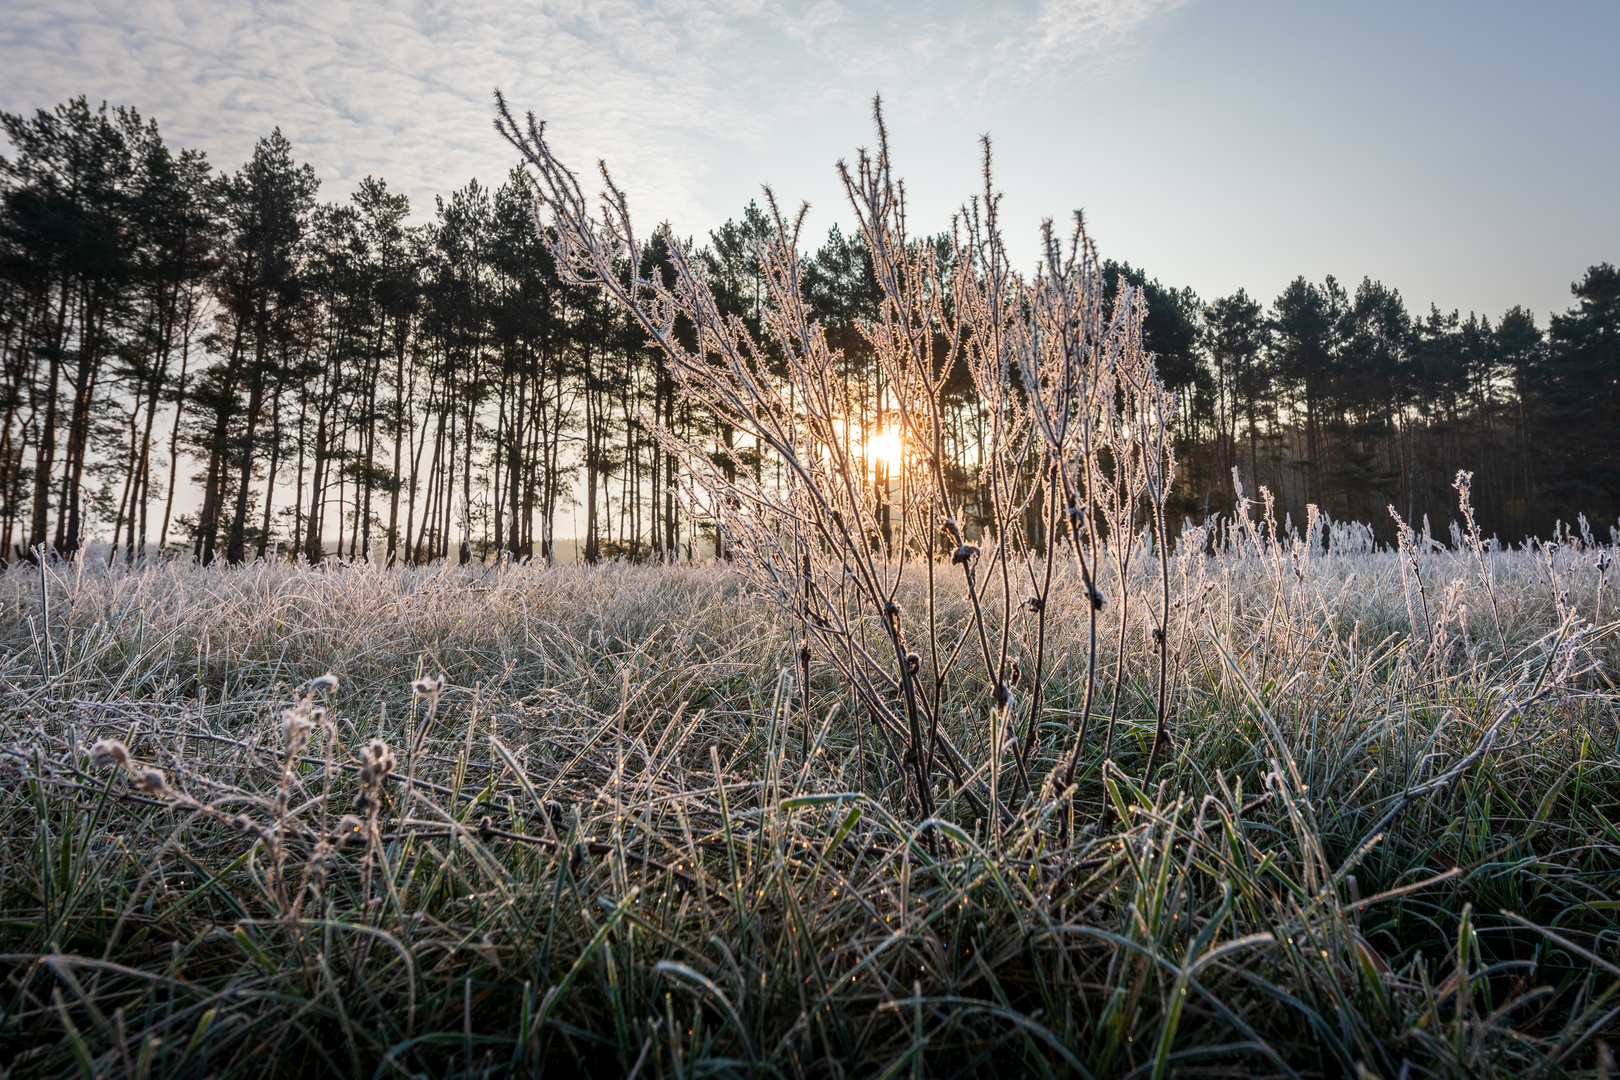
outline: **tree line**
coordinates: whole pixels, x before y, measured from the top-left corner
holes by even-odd
[[[563,283],[536,228],[528,187],[516,169],[494,188],[474,181],[436,201],[429,221],[414,223],[407,198],[370,177],[345,201],[321,202],[318,178],[277,129],[236,172],[216,170],[202,151],[168,147],[153,120],[80,98],[31,116],[0,113],[10,152],[0,156],[0,552],[8,563],[43,548],[71,558],[91,538],[111,541],[111,557],[134,561],[175,549],[207,562],[297,554],[420,563],[442,558],[665,559],[714,549],[709,524],[680,497],[680,463],[653,438],[654,424],[713,446],[724,468],[772,469],[771,461],[680,394],[663,360],[595,290]],[[1602,263],[1574,284],[1574,305],[1543,328],[1520,306],[1498,317],[1408,309],[1400,293],[1376,282],[1294,281],[1269,306],[1241,291],[1208,303],[1124,263],[1108,263],[1104,277],[1142,287],[1147,299],[1145,340],[1178,404],[1176,514],[1197,517],[1234,508],[1234,473],[1250,495],[1264,484],[1299,521],[1308,503],[1392,534],[1389,505],[1411,521],[1450,519],[1455,472],[1470,469],[1480,525],[1510,541],[1585,516],[1605,527],[1620,509],[1620,271]],[[887,397],[861,329],[880,298],[862,241],[835,228],[805,261],[805,299],[838,349],[854,433],[883,432]],[[753,204],[693,246],[726,313],[758,329],[767,293],[756,253],[771,221]],[[971,497],[985,438],[983,413],[964,371],[948,384],[952,481]],[[668,258],[655,244],[622,256],[656,268]]]

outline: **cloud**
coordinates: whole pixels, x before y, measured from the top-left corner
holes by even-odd
[[[1029,34],[1029,48],[1036,58],[1044,60],[1061,54],[1095,57],[1117,57],[1145,30],[1174,10],[1185,5],[1190,0],[1041,0]]]
[[[171,142],[207,149],[218,167],[233,168],[250,155],[253,142],[278,124],[326,182],[325,197],[339,198],[369,173],[410,194],[418,211],[472,176],[498,183],[514,157],[491,129],[490,90],[499,85],[515,105],[547,118],[559,149],[582,166],[602,156],[649,213],[681,222],[712,222],[718,211],[709,196],[721,175],[744,165],[766,171],[789,124],[808,124],[847,111],[880,87],[913,115],[948,109],[1028,76],[1030,58],[1096,57],[1119,48],[1182,0],[1055,0],[995,6],[917,2],[883,7],[835,0],[543,0],[515,5],[498,0],[13,0],[0,33],[0,106],[12,112],[48,106],[80,92],[156,116]]]

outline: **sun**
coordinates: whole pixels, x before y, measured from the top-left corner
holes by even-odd
[[[868,455],[874,464],[882,463],[887,473],[892,476],[901,471],[904,459],[904,444],[902,435],[899,429],[890,427],[881,431],[870,439],[867,447]]]

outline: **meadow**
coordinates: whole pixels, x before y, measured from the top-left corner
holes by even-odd
[[[391,569],[360,559],[247,560],[240,524],[220,566],[203,525],[194,562],[82,549],[78,518],[0,576],[0,1071],[7,1077],[441,1076],[824,1077],[1611,1077],[1620,1009],[1620,739],[1614,683],[1617,535],[1585,521],[1513,548],[1482,535],[1468,471],[1454,473],[1458,512],[1441,539],[1397,512],[1382,548],[1369,525],[1330,521],[1307,462],[1298,527],[1264,487],[1252,502],[1233,467],[1228,515],[1181,522],[1197,488],[1177,473],[1179,398],[1146,340],[1148,293],[1109,273],[1078,214],[1066,236],[1045,221],[1038,267],[1012,270],[985,143],[982,187],[939,237],[912,235],[877,101],[875,148],[838,167],[862,236],[869,313],[829,328],[808,304],[802,223],[766,192],[749,309],[667,225],[643,235],[604,165],[599,198],[499,96],[497,126],[524,160],[535,225],[563,283],[600,292],[653,350],[691,425],[644,417],[663,463],[667,563],[550,567],[526,559],[517,477],[475,554],[470,466],[434,550],[460,525],[459,559]]]
[[[1586,536],[1513,550],[1413,536],[1397,550],[1375,549],[1366,530],[1321,523],[1305,537],[1247,520],[1188,533],[1168,557],[1168,743],[1150,783],[1141,783],[1157,720],[1155,623],[1120,598],[1161,587],[1149,536],[1103,591],[1090,731],[1070,786],[1061,781],[1086,704],[1089,622],[1009,609],[1010,654],[1024,656],[1043,627],[1045,704],[1026,756],[996,750],[1034,675],[997,711],[965,662],[941,687],[940,727],[975,775],[936,778],[931,814],[909,804],[903,755],[821,654],[804,668],[791,620],[768,594],[724,564],[558,568],[510,564],[384,569],[364,564],[107,567],[104,560],[14,566],[0,577],[0,1075],[112,1077],[297,1076],[1103,1076],[1610,1077],[1620,1012],[1620,743],[1615,687],[1615,548]],[[933,632],[941,641],[973,623],[967,596],[937,593]],[[1059,559],[1049,595],[1082,612],[1088,584]],[[918,610],[933,578],[915,564],[897,577],[899,603]]]

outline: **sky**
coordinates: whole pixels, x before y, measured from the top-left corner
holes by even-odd
[[[834,222],[850,223],[834,164],[872,142],[871,97],[882,93],[896,168],[907,180],[914,229],[937,232],[979,184],[979,136],[991,136],[1007,236],[1018,260],[1033,263],[1040,220],[1083,210],[1102,252],[1210,299],[1244,288],[1268,302],[1296,275],[1355,284],[1368,275],[1400,290],[1411,308],[1499,312],[1523,303],[1541,318],[1570,306],[1569,286],[1591,263],[1620,260],[1620,8],[1615,0],[1538,0],[1534,3],[1355,0],[1004,0],[868,3],[857,0],[136,0],[7,0],[0,24],[0,110],[26,112],[81,93],[156,117],[171,144],[202,147],[218,167],[236,168],[277,124],[323,179],[322,197],[343,199],[369,174],[410,195],[419,220],[432,215],[433,198],[475,178],[499,183],[516,159],[491,126],[493,89],[544,119],[559,153],[579,170],[605,158],[645,230],[661,219],[699,239],[770,185],[787,205],[809,200],[812,243]]]

